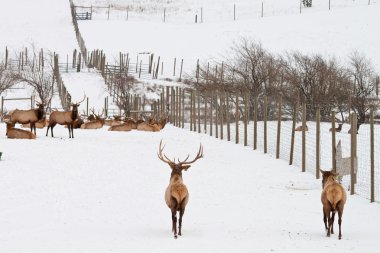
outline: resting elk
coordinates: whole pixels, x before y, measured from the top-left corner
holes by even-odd
[[[295,128],[295,131],[302,131],[303,129],[302,125],[298,126]],[[308,131],[308,127],[306,124],[305,129],[305,131]]]
[[[103,113],[103,111],[101,115],[99,114],[95,114],[94,110],[92,111],[93,113],[94,119],[88,122],[83,123],[80,128],[83,129],[99,129],[103,127],[104,123],[104,119],[102,117]]]
[[[132,124],[128,123],[123,123],[123,124],[111,126],[109,127],[108,131],[131,131],[132,129]]]
[[[321,201],[323,205],[323,219],[328,238],[330,234],[334,234],[333,225],[336,211],[338,211],[339,237],[338,235],[339,241],[342,237],[341,230],[342,216],[344,207],[346,200],[346,194],[345,190],[342,185],[337,182],[336,178],[339,174],[329,171],[325,171],[321,170],[322,174],[322,186],[323,190],[321,196]]]
[[[63,111],[65,112],[58,111],[54,111],[50,114],[49,123],[47,129],[46,136],[48,136],[48,133],[50,127],[51,129],[51,136],[54,137],[53,134],[53,128],[54,128],[56,124],[65,125],[67,125],[69,130],[69,138],[74,138],[73,131],[73,126],[78,117],[78,108],[81,102],[85,100],[86,96],[85,95],[82,101],[75,103],[71,103],[72,109],[71,111]]]
[[[7,138],[14,139],[36,139],[36,135],[33,132],[25,130],[14,128],[14,124],[9,122],[6,122],[7,126],[6,133]]]
[[[36,134],[36,122],[37,122],[43,119],[44,113],[44,103],[38,103],[37,101],[36,105],[38,106],[38,108],[29,110],[21,110],[15,109],[12,113],[10,117],[10,122],[14,123],[13,124],[17,123],[24,124],[30,123],[30,128],[32,132],[34,129],[34,134]]]
[[[165,144],[162,148],[162,139],[159,146],[158,158],[169,165],[172,171],[169,184],[165,192],[165,199],[166,203],[170,209],[172,214],[172,231],[174,234],[174,238],[177,239],[177,212],[179,212],[179,226],[178,235],[182,236],[182,220],[185,210],[187,204],[189,199],[189,194],[186,186],[183,181],[182,176],[182,171],[189,169],[191,164],[203,157],[203,147],[200,143],[200,146],[198,152],[195,158],[191,161],[187,161],[190,155],[182,162],[178,159],[178,163],[175,163],[175,158],[172,162],[166,155],[162,154]]]

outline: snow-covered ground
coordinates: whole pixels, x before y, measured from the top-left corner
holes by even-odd
[[[88,49],[103,49],[106,53],[110,62],[118,57],[119,52],[130,53],[132,58],[139,52],[151,52],[160,57],[164,64],[164,76],[172,76],[174,58],[177,58],[177,70],[179,59],[184,59],[184,71],[191,72],[195,67],[198,58],[203,62],[224,59],[229,53],[230,48],[244,38],[249,38],[262,43],[263,47],[274,53],[283,54],[289,51],[297,50],[307,54],[321,54],[325,56],[338,58],[344,63],[348,61],[348,56],[357,50],[370,58],[378,72],[380,72],[380,55],[377,45],[380,40],[380,35],[376,31],[380,30],[380,22],[377,22],[380,5],[375,2],[369,5],[355,1],[356,7],[344,8],[334,8],[330,11],[321,7],[323,3],[328,5],[328,1],[312,1],[316,4],[305,13],[290,15],[291,1],[281,1],[281,7],[275,15],[262,18],[253,17],[240,20],[224,19],[218,22],[206,22],[199,24],[191,22],[164,22],[151,19],[149,15],[145,15],[143,19],[134,20],[116,19],[96,19],[89,21],[79,21],[79,26],[87,45]],[[341,7],[354,1],[340,1]],[[223,1],[222,5],[227,7],[227,2],[233,5],[233,1]],[[218,17],[218,12],[214,12],[213,17]],[[108,5],[108,0],[102,2]],[[77,0],[77,4],[84,1]],[[101,0],[94,3],[100,4]]]
[[[44,137],[46,129],[37,131],[38,140],[9,140],[4,137],[4,124],[0,124],[0,138],[3,155],[0,166],[0,234],[1,252],[100,252],[192,252],[196,251],[217,252],[372,252],[379,247],[380,207],[358,196],[349,196],[344,214],[342,227],[343,239],[339,241],[336,234],[329,238],[325,236],[320,199],[321,183],[310,174],[301,173],[297,167],[288,166],[285,162],[241,146],[218,140],[203,134],[198,134],[168,126],[159,133],[151,133],[134,131],[122,133],[109,132],[104,129],[92,131],[76,130],[74,139],[68,139],[68,130],[59,125],[55,129],[56,138]],[[183,236],[177,240],[173,239],[171,228],[171,214],[164,201],[164,191],[169,180],[170,168],[157,158],[158,145],[161,139],[167,144],[164,151],[169,157],[185,158],[188,153],[194,156],[201,142],[204,147],[205,157],[194,164],[183,176],[190,193],[190,200],[183,219]]]

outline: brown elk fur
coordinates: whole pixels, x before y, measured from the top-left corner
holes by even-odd
[[[38,108],[29,110],[21,110],[15,109],[10,116],[10,121],[13,123],[28,124],[29,122],[31,131],[35,130],[34,131],[34,134],[36,134],[36,128],[35,123],[43,119],[44,113],[44,105],[42,102],[41,104],[37,103]]]
[[[156,124],[151,125],[151,124],[144,122],[137,125],[137,130],[144,131],[157,132],[161,130],[159,126]]]
[[[53,134],[53,128],[54,128],[56,124],[65,125],[69,126],[68,127],[69,133],[69,138],[74,138],[73,131],[74,122],[78,119],[78,108],[80,104],[80,103],[84,101],[85,97],[84,97],[82,101],[78,103],[71,103],[72,109],[71,111],[63,111],[65,112],[58,111],[54,111],[50,114],[49,123],[47,129],[46,136],[48,136],[49,127],[50,129],[51,127],[51,136],[54,137]]]
[[[333,226],[336,210],[338,213],[339,234],[338,238],[341,239],[342,236],[341,231],[341,227],[343,211],[346,200],[347,199],[346,192],[342,185],[337,182],[335,178],[339,175],[330,171],[322,171],[321,169],[322,175],[322,186],[323,190],[321,194],[321,201],[323,205],[323,217],[325,228],[327,232],[327,237],[334,233]]]
[[[41,120],[36,122],[35,125],[36,128],[41,129],[45,127],[48,123],[47,119],[45,118],[44,118]],[[22,127],[25,128],[29,128],[31,127],[30,123],[26,123],[28,124],[22,124]]]
[[[295,131],[302,131],[302,124],[301,126],[297,126],[295,129]],[[308,131],[308,127],[306,124],[305,131]]]
[[[132,129],[132,125],[128,123],[124,123],[124,124],[112,126],[107,130],[109,131],[131,131]]]
[[[174,238],[177,238],[177,211],[180,215],[179,220],[179,230],[178,235],[182,236],[182,218],[187,204],[189,199],[189,193],[187,188],[183,181],[182,176],[182,171],[189,169],[192,163],[199,159],[203,157],[203,148],[201,144],[199,150],[195,158],[191,161],[187,162],[189,156],[182,162],[178,160],[178,163],[176,163],[167,158],[167,156],[162,154],[164,147],[162,147],[162,140],[160,143],[158,155],[159,159],[168,164],[172,170],[169,184],[165,191],[165,201],[167,205],[170,209],[172,214],[172,230],[174,234]]]
[[[357,135],[361,124],[359,123],[357,123],[357,129],[356,127],[357,133]],[[350,135],[351,131],[351,127],[348,132]]]
[[[7,138],[14,139],[36,139],[36,135],[30,131],[14,128],[14,125],[11,123],[7,123],[7,127],[6,134]]]
[[[335,132],[341,132],[342,128],[342,125],[344,124],[340,123],[338,124],[338,128],[335,128]],[[329,131],[332,132],[332,128],[330,128]]]
[[[82,124],[80,128],[83,129],[99,129],[103,127],[104,123],[104,119],[95,119],[97,120],[93,120],[89,122],[84,122],[86,123]]]

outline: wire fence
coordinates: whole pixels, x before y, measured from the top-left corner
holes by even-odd
[[[347,190],[374,201],[380,201],[380,166],[378,158],[380,141],[380,126],[373,123],[373,120],[360,126],[357,134],[348,132],[351,127],[357,127],[353,119],[339,127],[334,118],[335,131],[331,130],[333,122],[320,122],[318,115],[307,118],[307,121],[303,122],[303,105],[290,106],[281,104],[281,97],[265,97],[255,98],[243,93],[238,95],[215,92],[206,92],[198,93],[189,89],[178,88],[168,88],[161,94],[161,98],[156,104],[154,110],[160,115],[168,115],[169,122],[175,126],[187,129],[195,132],[207,134],[216,138],[250,147],[267,153],[276,158],[286,160],[290,164],[300,167],[301,171],[309,172],[319,178],[319,169],[328,170],[335,170],[340,174],[341,182]],[[340,158],[353,161],[341,168],[339,164]],[[338,146],[339,141],[341,145],[341,151],[342,157],[339,157]],[[356,120],[356,115],[352,114],[352,118]],[[357,168],[354,161],[357,157]],[[371,133],[371,126],[375,129]],[[298,113],[293,113],[296,108]],[[294,135],[294,142],[291,141]]]

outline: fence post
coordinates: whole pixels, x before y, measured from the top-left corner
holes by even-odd
[[[89,108],[89,99],[87,96],[86,101],[86,116],[90,115],[88,114]]]
[[[193,91],[191,91],[190,96],[190,131],[193,131]]]
[[[276,159],[279,159],[280,157],[280,149],[281,131],[281,127],[282,109],[282,96],[280,95],[278,103],[278,117],[277,132],[276,155]]]
[[[351,174],[351,188],[350,193],[352,196],[355,192],[355,184],[356,180],[355,167],[356,153],[356,145],[357,125],[357,118],[356,113],[353,113],[351,116]]]
[[[258,114],[258,96],[255,96],[254,101],[254,142],[253,149],[256,150],[257,148],[257,130]]]
[[[267,153],[267,97],[265,94],[264,99],[264,109],[263,107],[264,113],[264,153]]]
[[[174,63],[173,72],[173,76],[175,76],[176,68],[176,58],[174,58]]]
[[[4,98],[2,95],[1,100],[1,115],[4,116],[3,113],[4,113],[3,109],[5,108],[3,108],[4,102]]]
[[[237,94],[236,96],[236,100],[235,117],[235,127],[236,125],[235,130],[236,134],[235,141],[237,145],[239,142],[239,99]]]
[[[193,96],[193,125],[194,123],[193,129],[195,133],[197,130],[197,123],[196,125],[197,121],[196,123],[197,117],[196,102],[196,93],[198,92],[194,91]]]
[[[292,165],[293,163],[294,146],[295,138],[295,129],[297,120],[298,110],[298,104],[297,102],[293,111],[293,117],[292,132],[291,141],[290,156],[289,165]]]
[[[179,81],[181,82],[182,80],[182,76],[183,62],[183,58],[181,61],[180,75]]]
[[[218,120],[219,112],[220,114],[219,109],[218,96],[218,92],[216,92],[215,99],[215,104],[216,102],[215,107],[215,138],[219,138]]]
[[[204,97],[204,105],[205,103],[204,112],[204,133],[207,133],[207,94],[205,94]]]
[[[231,140],[230,129],[230,121],[229,100],[229,95],[230,94],[226,93],[226,112],[227,128],[227,140],[229,141]]]
[[[223,106],[224,102],[223,93],[221,92],[219,97],[220,101],[220,112],[219,110],[220,116],[220,139],[223,140],[224,136],[223,137],[224,130],[223,132],[224,123],[224,119],[223,115],[224,113]]]
[[[305,172],[306,170],[306,103],[303,104],[302,122],[302,172]]]
[[[197,117],[198,115],[198,133],[201,133],[201,124],[200,109],[200,95],[198,91],[197,96],[198,111],[197,115],[198,113]]]
[[[178,127],[180,128],[182,124],[182,116],[181,118],[182,114],[182,88],[179,88],[178,93]]]
[[[320,177],[320,108],[317,108],[316,117],[316,179],[319,179]]]
[[[247,131],[248,115],[248,102],[247,93],[245,93],[244,96],[244,146],[247,146],[248,144]]]
[[[212,136],[212,115],[213,99],[212,93],[211,91],[210,100],[210,136]]]
[[[336,172],[336,139],[335,122],[335,112],[333,111],[331,116],[332,128],[331,126],[332,142],[332,170],[335,174]]]
[[[373,110],[371,110],[370,115],[370,133],[371,145],[370,143],[371,151],[370,149],[371,155],[371,181],[370,190],[371,192],[370,201],[373,202],[375,201],[375,176],[374,167],[375,167],[374,152],[374,114]]]

